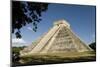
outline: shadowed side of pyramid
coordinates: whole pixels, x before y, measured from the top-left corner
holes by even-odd
[[[43,36],[39,39],[37,40],[35,44],[30,46],[26,48],[20,52],[21,56],[28,55],[42,54],[55,53],[69,53],[73,52],[71,53],[75,52],[79,52],[92,51],[92,49],[87,45],[83,42],[82,41],[78,36],[75,35],[77,34],[73,34],[75,33],[71,30],[70,25],[67,21],[63,20],[58,20],[60,21],[55,21],[54,24],[53,28],[52,28]]]

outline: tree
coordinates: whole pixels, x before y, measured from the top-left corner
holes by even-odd
[[[89,45],[95,52],[96,50],[96,42],[94,42]]]
[[[41,16],[43,11],[44,13],[48,8],[48,3],[40,3],[34,2],[20,1],[12,1],[12,33],[15,34],[17,38],[21,38],[22,37],[20,29],[30,23],[34,24],[33,25],[33,31],[35,31],[36,33],[37,29],[37,25],[41,20]]]
[[[20,51],[24,49],[26,46],[21,46],[23,47],[12,47],[12,63],[13,67],[14,67],[15,64],[20,64],[19,60],[21,59],[20,56]]]

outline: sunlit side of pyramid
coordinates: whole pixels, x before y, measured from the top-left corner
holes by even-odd
[[[74,52],[79,52],[92,51],[92,49],[87,45],[83,42],[82,42],[80,38],[75,35],[71,29],[70,25],[67,21],[63,20],[57,20],[59,21],[55,21],[54,24],[53,28],[50,29],[45,35],[41,36],[38,40],[34,42],[35,43],[25,48],[20,52],[21,56],[30,55],[40,54],[55,53],[67,53],[71,52],[69,53]]]

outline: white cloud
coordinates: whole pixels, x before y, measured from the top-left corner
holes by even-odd
[[[13,38],[15,39],[12,39],[12,46],[25,46],[27,44],[26,41],[21,38],[22,39],[17,38]]]
[[[27,27],[28,30],[33,31],[31,27]]]
[[[17,38],[13,38],[15,39],[12,39],[12,43],[27,43],[21,38],[22,39]]]

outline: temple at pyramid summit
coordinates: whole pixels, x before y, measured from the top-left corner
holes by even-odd
[[[25,47],[21,52],[20,50],[20,54],[21,56],[30,55],[40,54],[55,53],[67,53],[71,52],[69,53],[74,52],[79,52],[92,51],[92,49],[81,40],[72,30],[69,23],[67,21],[63,20],[57,20],[59,21],[55,21],[53,26],[46,34],[42,36],[38,39],[31,45],[27,47]]]

